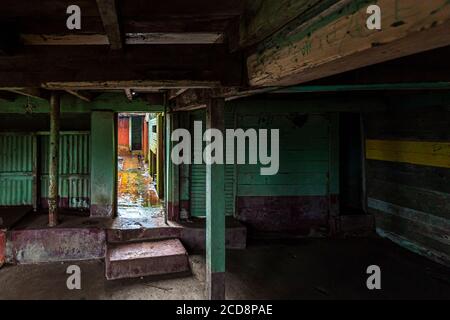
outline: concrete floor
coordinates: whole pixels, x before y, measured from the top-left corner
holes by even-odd
[[[388,241],[377,238],[362,239],[294,240],[286,242],[270,240],[254,242],[246,251],[229,251],[227,259],[227,299],[432,299],[450,299],[450,270],[405,250]],[[6,266],[0,270],[0,299],[204,299],[204,260],[202,256],[191,256],[193,276],[175,279],[157,280],[148,278],[131,280],[108,281],[104,280],[104,265],[102,261],[77,262],[82,271],[82,290],[69,291],[65,285],[67,277],[65,273],[68,263],[63,264],[57,263],[41,265]],[[368,291],[365,285],[367,277],[365,273],[367,267],[372,264],[380,265],[382,272],[382,291]]]

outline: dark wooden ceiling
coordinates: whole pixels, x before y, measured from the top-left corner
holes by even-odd
[[[134,83],[119,84],[126,81],[135,82],[134,86],[155,88],[237,86],[245,85],[242,75],[244,63],[241,54],[230,50],[231,32],[238,30],[240,18],[244,8],[244,0],[215,1],[205,0],[184,1],[180,0],[149,1],[139,0],[116,1],[112,0],[43,0],[39,1],[5,0],[1,2],[0,19],[0,77],[0,87],[45,87],[47,83],[64,82],[84,82],[79,86],[87,86],[85,82],[104,82],[92,86],[110,86],[120,88]],[[81,30],[68,30],[66,26],[66,8],[74,3],[81,8]],[[120,40],[111,28],[111,21],[100,14],[100,5],[110,15],[115,15]]]

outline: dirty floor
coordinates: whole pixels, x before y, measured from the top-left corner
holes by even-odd
[[[450,270],[405,250],[386,240],[379,238],[332,240],[300,240],[286,242],[262,241],[251,243],[246,251],[229,251],[227,255],[227,299],[234,299],[437,299],[450,299]],[[41,265],[7,266],[0,269],[0,299],[204,299],[204,257],[196,255],[190,257],[193,268],[193,275],[185,278],[159,280],[148,278],[132,280],[106,281],[104,277],[104,265],[102,261],[77,262],[82,271],[82,291],[69,291],[66,287],[66,270],[70,263],[57,263]],[[366,287],[366,268],[373,264],[380,266],[382,273],[382,291],[369,291]]]
[[[161,207],[161,203],[158,197],[153,180],[149,173],[147,164],[143,160],[143,156],[130,152],[119,155],[118,167],[118,217],[133,219],[154,219],[163,218],[164,213]]]

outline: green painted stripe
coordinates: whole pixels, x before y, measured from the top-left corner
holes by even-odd
[[[318,185],[320,184],[312,184],[310,185],[238,185],[238,196],[322,196],[327,195],[328,188],[326,184]]]
[[[328,181],[327,173],[288,173],[280,174],[272,176],[262,176],[258,174],[247,173],[245,174],[240,174],[238,183],[241,185],[311,185],[315,184],[320,185],[326,185]]]
[[[358,91],[374,91],[397,90],[413,90],[436,89],[450,89],[450,82],[420,82],[416,83],[393,83],[371,84],[359,84],[337,85],[327,85],[307,86],[309,85],[301,86],[297,86],[289,87],[274,91],[273,93],[280,93],[284,94],[289,93],[303,93],[326,92],[335,92]]]

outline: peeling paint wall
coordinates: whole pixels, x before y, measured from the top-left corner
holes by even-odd
[[[28,264],[52,262],[67,261],[75,261],[105,258],[106,240],[105,231],[101,229],[89,228],[91,229],[45,229],[8,231],[8,255],[7,259],[9,263],[20,264]]]

